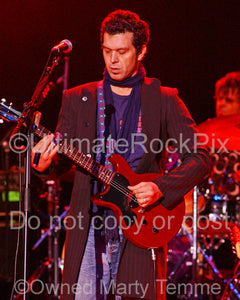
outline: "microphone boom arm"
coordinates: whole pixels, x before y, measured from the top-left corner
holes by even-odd
[[[59,57],[54,55],[54,56],[49,67],[48,63],[51,57],[52,57],[52,52],[49,57],[48,61],[45,67],[42,75],[36,87],[32,97],[30,101],[29,102],[25,104],[25,107],[20,117],[17,125],[14,129],[11,135],[12,136],[17,133],[18,133],[24,123],[28,118],[32,116],[35,110],[37,110],[40,105],[44,100],[48,93],[51,89],[53,83],[49,81],[50,75],[51,75],[53,70],[59,63],[60,58]]]

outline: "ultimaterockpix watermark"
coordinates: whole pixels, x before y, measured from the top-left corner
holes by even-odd
[[[63,134],[60,138],[53,140],[52,146],[57,145],[68,145],[70,150],[77,149],[80,153],[84,148],[86,153],[105,153],[106,147],[110,147],[110,153],[116,152],[120,154],[124,154],[130,149],[131,153],[134,153],[136,146],[141,148],[144,153],[148,153],[151,152],[155,154],[161,153],[165,148],[170,153],[197,153],[199,147],[208,145],[210,148],[212,153],[229,152],[227,148],[228,138],[224,140],[217,138],[213,133],[211,137],[204,133],[194,133],[193,140],[189,138],[185,139],[182,133],[180,133],[178,138],[168,138],[165,142],[159,138],[148,139],[147,135],[143,133],[131,133],[131,139],[130,144],[127,139],[122,138],[115,140],[112,139],[110,134],[107,140],[99,138],[97,138],[92,141],[88,138],[72,138],[68,139],[67,134]],[[35,143],[34,135],[30,135],[30,140],[24,133],[16,133],[9,138],[9,149],[15,153],[24,153],[29,147],[33,147]],[[58,154],[62,153],[60,148]],[[218,146],[216,149],[216,143]],[[148,145],[148,148],[145,146]]]

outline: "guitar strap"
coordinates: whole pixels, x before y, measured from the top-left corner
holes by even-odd
[[[100,142],[96,156],[96,160],[103,165],[108,169],[112,171],[112,167],[111,163],[107,159],[112,153],[113,155],[113,149],[112,140],[110,135],[109,134],[106,140],[105,137],[105,116],[106,118],[105,109],[105,105],[103,87],[103,80],[99,81],[97,91],[97,101],[98,105],[97,112],[97,137],[100,141]]]
[[[97,101],[98,105],[97,110],[97,137],[100,142],[98,144],[96,156],[96,161],[98,162],[110,170],[113,171],[112,165],[107,158],[113,153],[112,140],[110,135],[105,139],[105,116],[106,118],[105,109],[105,105],[103,87],[103,80],[98,83],[97,92]],[[115,241],[119,240],[119,231],[118,226],[113,227],[113,223],[112,218],[108,218],[109,222],[108,221],[108,226],[103,226],[105,238],[106,245],[110,239]],[[113,211],[107,208],[97,207],[93,207],[93,209],[98,211],[102,216],[104,221],[102,225],[105,225],[106,219],[109,216],[114,216]],[[96,187],[99,192],[102,188],[102,184],[98,185],[98,182],[96,182]],[[114,229],[107,229],[112,228]]]
[[[103,80],[99,81],[97,89],[97,137],[100,142],[98,144],[96,156],[96,161],[105,166],[109,170],[113,171],[112,165],[107,158],[111,156],[114,152],[114,147],[115,141],[111,138],[111,134],[108,132],[109,128],[106,128],[105,123],[106,114],[105,111],[105,106],[103,84]],[[109,230],[108,228],[112,228],[112,218],[108,218],[109,222],[108,221],[108,226],[105,227],[105,236],[106,244],[110,239],[115,240],[119,240],[118,227]],[[106,221],[107,216],[115,214],[110,209],[104,208],[103,217]],[[141,109],[140,112],[137,127],[137,132],[141,132]],[[97,188],[100,190],[100,187]]]
[[[101,153],[100,154],[97,150],[96,160],[107,168],[112,171],[112,166],[111,164],[107,158],[111,156],[114,152],[114,145],[115,141],[111,138],[111,135],[107,134],[106,133],[107,127],[106,129],[105,122],[106,115],[105,112],[105,104],[104,97],[103,84],[103,80],[98,82],[97,93],[97,101],[98,105],[97,112],[98,110],[97,117],[97,136],[99,140],[100,138],[100,145],[99,149]],[[141,133],[142,131],[141,114],[141,109],[140,111],[137,126],[137,133]]]

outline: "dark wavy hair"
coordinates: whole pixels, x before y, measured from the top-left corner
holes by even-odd
[[[220,92],[224,92],[222,93],[226,94],[230,91],[229,90],[235,91],[233,90],[237,90],[237,93],[240,99],[240,71],[235,71],[237,72],[232,72],[228,73],[223,77],[218,80],[215,85],[215,97],[216,99],[219,93]]]
[[[149,25],[145,21],[141,20],[137,14],[130,11],[120,10],[116,10],[109,14],[103,21],[101,25],[100,37],[101,39],[101,46],[103,42],[103,36],[105,32],[112,35],[120,33],[133,32],[133,42],[132,40],[133,45],[136,49],[136,53],[139,54],[143,46],[148,44],[150,35],[149,30]]]

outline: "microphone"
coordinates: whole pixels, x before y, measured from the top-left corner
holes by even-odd
[[[52,53],[59,55],[63,53],[69,53],[72,49],[72,44],[69,40],[65,39],[61,41],[58,45],[54,46],[51,50]]]

